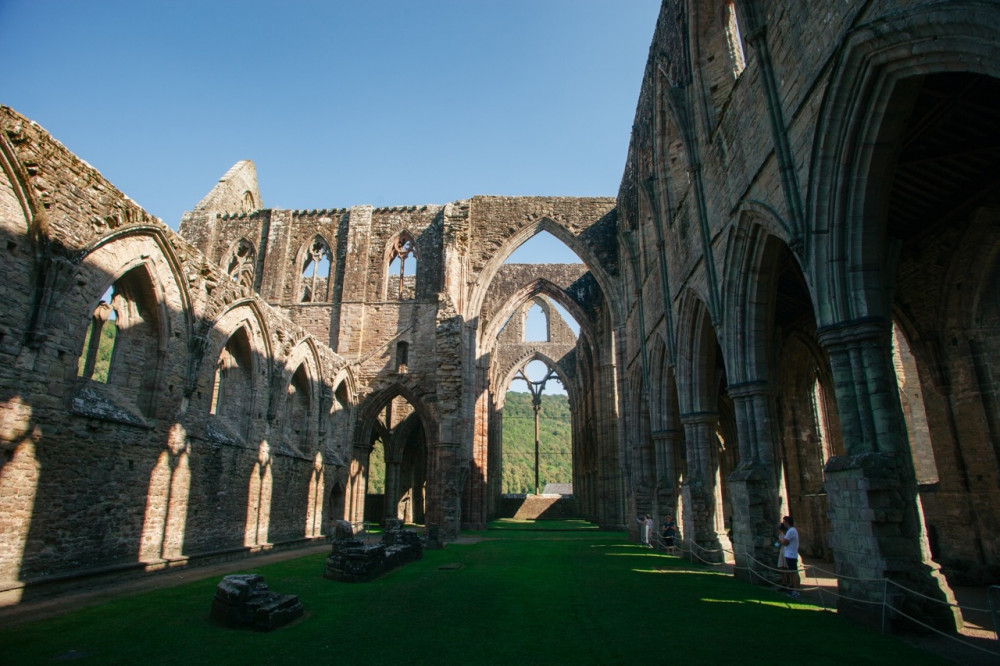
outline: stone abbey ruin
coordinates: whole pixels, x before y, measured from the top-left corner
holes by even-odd
[[[558,374],[572,405],[573,491],[577,514],[606,528],[634,530],[637,513],[677,517],[685,549],[733,553],[738,565],[771,560],[774,529],[782,514],[794,515],[805,555],[836,563],[843,610],[862,617],[888,577],[935,598],[948,598],[950,585],[996,582],[1000,575],[1000,3],[984,1],[854,0],[819,5],[791,0],[664,1],[655,30],[617,198],[475,197],[442,205],[281,211],[262,202],[252,163],[238,162],[172,232],[27,118],[0,107],[0,231],[3,235],[0,329],[0,579],[3,591],[26,591],[46,581],[130,569],[138,570],[325,539],[338,520],[364,521],[368,463],[374,442],[384,445],[386,513],[436,528],[445,542],[498,516],[504,396],[513,376],[530,361],[541,360]],[[581,265],[505,265],[517,246],[544,230],[580,256]],[[557,303],[577,320],[579,335],[553,318],[548,340],[525,342],[524,313],[535,304],[551,314]]]

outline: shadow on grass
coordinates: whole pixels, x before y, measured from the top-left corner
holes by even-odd
[[[104,664],[214,663],[218,664],[291,663],[346,661],[355,664],[597,664],[670,661],[776,663],[789,653],[810,664],[854,662],[930,664],[943,662],[896,639],[853,626],[832,612],[781,601],[776,593],[626,542],[622,533],[581,530],[560,534],[491,530],[489,540],[424,553],[424,558],[368,584],[342,584],[322,578],[325,555],[314,555],[245,571],[262,574],[273,591],[299,595],[308,612],[303,619],[270,634],[228,629],[210,623],[208,614],[218,577],[121,599],[59,617],[0,630],[0,662],[7,664],[45,663],[61,657]]]

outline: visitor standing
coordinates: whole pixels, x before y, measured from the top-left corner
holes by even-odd
[[[798,571],[799,534],[794,525],[793,519],[789,516],[784,516],[780,525],[785,528],[785,532],[779,538],[785,562],[786,572],[782,573],[783,581],[790,590],[789,595],[796,598],[800,596],[798,589],[800,581]]]
[[[676,535],[676,523],[672,516],[667,516],[663,521],[661,528],[661,536],[664,542],[664,546],[668,553],[673,554],[674,552],[674,539]]]
[[[653,527],[653,521],[650,514],[646,513],[644,518],[637,518],[637,521],[640,525],[640,542],[647,547],[652,548],[651,541],[651,535]]]

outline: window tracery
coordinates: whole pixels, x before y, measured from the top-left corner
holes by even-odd
[[[227,273],[233,281],[252,290],[255,272],[256,254],[255,248],[251,242],[244,238],[239,241],[230,254],[230,258],[226,265]]]
[[[311,245],[305,253],[302,266],[300,298],[299,302],[305,303],[312,302],[329,302],[329,280],[332,255],[328,244],[322,237],[316,236],[313,240]]]
[[[410,300],[415,298],[415,284],[417,259],[415,239],[408,231],[402,231],[394,240],[389,255],[386,289],[386,300]]]

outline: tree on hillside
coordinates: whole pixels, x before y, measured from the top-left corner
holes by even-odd
[[[503,455],[502,492],[508,494],[534,493],[534,411],[530,394],[512,391],[507,393],[503,414],[503,433],[502,437]],[[543,394],[539,414],[540,435],[539,468],[539,491],[548,483],[572,483],[572,439],[568,396]]]

